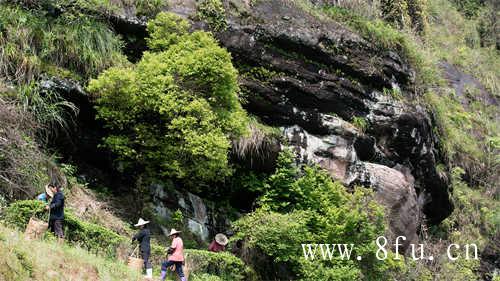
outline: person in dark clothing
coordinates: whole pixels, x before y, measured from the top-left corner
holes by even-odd
[[[49,184],[49,189],[54,195],[49,205],[46,206],[46,210],[50,210],[49,225],[50,230],[54,233],[57,238],[59,243],[63,242],[64,234],[63,230],[64,210],[64,196],[59,185],[55,184]]]
[[[140,231],[132,238],[132,242],[137,241],[140,243],[140,247],[141,255],[144,261],[144,267],[146,271],[146,277],[150,279],[152,278],[152,266],[149,260],[151,250],[150,249],[150,230],[146,227],[149,221],[145,221],[141,217],[138,222],[135,226],[140,228]]]

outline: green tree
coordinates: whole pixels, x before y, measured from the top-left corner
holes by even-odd
[[[262,252],[275,262],[285,263],[297,277],[306,280],[384,280],[402,264],[394,261],[379,261],[375,256],[377,249],[375,241],[378,236],[383,235],[385,230],[383,208],[375,202],[371,190],[356,187],[353,193],[348,192],[342,184],[333,181],[329,175],[318,167],[305,166],[301,167],[295,164],[292,151],[286,150],[279,155],[276,171],[266,180],[264,192],[259,201],[260,208],[234,223],[237,231],[236,239],[246,240],[246,247]],[[350,260],[343,260],[338,257],[328,260],[309,262],[304,260],[301,243],[335,243],[355,244]],[[362,261],[354,260],[357,255],[362,256]]]
[[[206,32],[187,33],[189,26],[185,20],[172,14],[160,13],[155,19],[149,22],[148,29],[150,36],[148,43],[153,51],[145,53],[140,62],[128,68],[118,67],[109,69],[90,82],[88,89],[97,96],[97,104],[98,118],[103,120],[110,133],[104,140],[104,144],[116,154],[123,169],[141,167],[151,176],[174,177],[191,181],[199,180],[206,181],[218,180],[231,174],[232,170],[228,163],[228,152],[231,137],[236,137],[246,133],[248,119],[239,102],[238,95],[237,72],[231,62],[230,54],[219,46],[211,34]]]

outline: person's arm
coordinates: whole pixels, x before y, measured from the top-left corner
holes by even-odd
[[[208,252],[209,251],[215,252],[216,251],[215,247],[214,243],[215,245],[215,241],[212,241],[209,246],[208,248]]]
[[[168,249],[167,251],[169,254],[173,253],[177,246],[178,242],[177,238],[174,238],[171,245]]]
[[[54,202],[50,204],[50,209],[58,208],[62,206],[63,202],[63,195],[59,193],[56,193],[55,197],[54,195]]]
[[[139,241],[143,238],[144,234],[144,231],[143,230],[139,231],[132,239],[132,242],[136,240]]]

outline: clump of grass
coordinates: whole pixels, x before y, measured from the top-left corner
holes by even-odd
[[[386,95],[390,96],[395,99],[398,100],[399,100],[403,99],[403,95],[400,88],[395,87],[390,89],[384,88],[383,89],[383,93]]]
[[[335,6],[325,6],[322,10],[326,15],[335,20],[345,24],[357,31],[365,38],[369,41],[376,42],[376,46],[383,50],[395,50],[402,54],[420,73],[422,81],[433,81],[434,77],[438,76],[434,67],[428,56],[420,51],[420,47],[416,42],[418,41],[414,35],[409,32],[402,32],[381,19],[377,19],[370,20],[362,17],[349,10]]]
[[[43,92],[35,82],[30,82],[29,84],[18,86],[18,102],[23,112],[30,114],[34,119],[38,127],[37,133],[38,139],[45,143],[57,137],[61,133],[62,133],[69,137],[70,132],[75,124],[75,120],[79,110],[74,104],[65,100],[56,92],[47,90]]]
[[[70,15],[58,17],[54,20],[44,16],[42,12],[37,10],[27,11],[5,4],[0,4],[0,77],[18,83],[27,83],[33,80],[50,65],[66,69],[79,74],[85,78],[94,77],[103,70],[115,64],[124,63],[126,58],[121,54],[122,42],[106,25],[90,18],[77,17]]]
[[[361,133],[364,133],[368,127],[368,123],[366,119],[366,118],[358,116],[354,116],[352,119],[352,123],[355,127],[359,129]]]
[[[279,140],[281,136],[281,129],[267,126],[261,123],[256,118],[251,118],[249,125],[249,129],[250,133],[232,141],[232,148],[233,154],[242,159],[248,158],[252,161],[256,159],[259,160],[269,158],[269,153],[273,151],[273,147],[279,146]]]

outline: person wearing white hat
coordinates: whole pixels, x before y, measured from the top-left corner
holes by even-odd
[[[144,266],[146,273],[146,278],[152,279],[152,266],[149,260],[151,250],[150,249],[150,231],[147,227],[148,221],[139,218],[138,223],[134,226],[140,228],[140,230],[132,239],[132,243],[137,240],[140,244],[141,255],[144,261]]]
[[[229,241],[227,237],[223,234],[221,233],[217,233],[219,234],[216,234],[214,239],[211,243],[208,248],[209,251],[216,252],[220,252],[225,250],[225,246],[227,245]]]
[[[44,192],[37,196],[37,200],[41,201],[47,204],[48,204],[49,200],[50,199],[52,198],[54,194],[53,193],[49,187],[49,185],[48,183],[45,187],[45,192]]]
[[[167,261],[162,262],[161,273],[161,281],[165,280],[167,270],[170,266],[175,265],[175,269],[178,275],[182,281],[186,281],[183,271],[182,267],[184,262],[183,247],[183,242],[179,235],[182,232],[172,229],[168,237],[172,237],[172,243],[168,250],[169,255]]]

